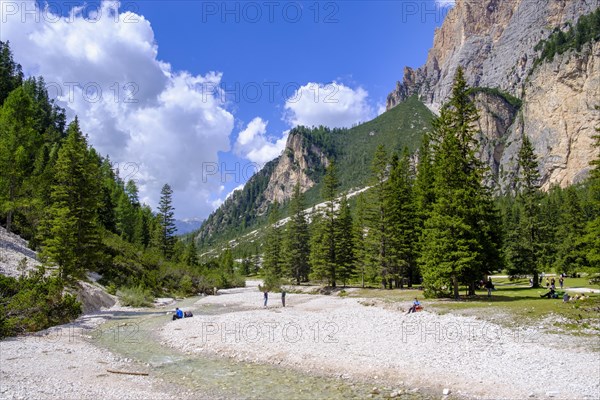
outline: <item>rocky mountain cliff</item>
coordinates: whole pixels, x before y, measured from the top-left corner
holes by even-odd
[[[502,188],[506,188],[516,170],[516,153],[520,145],[520,137],[524,132],[531,137],[539,158],[544,187],[557,183],[564,186],[577,181],[585,175],[593,155],[590,145],[594,127],[600,119],[594,108],[600,101],[599,42],[586,44],[581,51],[572,51],[556,55],[551,62],[535,63],[541,52],[535,45],[546,38],[557,28],[565,30],[581,16],[589,14],[600,7],[600,0],[457,0],[453,9],[449,11],[441,28],[436,30],[433,45],[425,65],[417,69],[405,68],[404,77],[387,99],[387,109],[391,109],[411,95],[417,95],[432,111],[437,112],[449,94],[453,78],[459,65],[464,68],[468,83],[473,87],[495,88],[522,101],[521,107],[508,104],[500,93],[477,94],[476,100],[480,112],[484,146],[482,158],[488,162]]]
[[[425,105],[413,96],[397,107],[370,121],[349,129],[340,129],[295,127],[289,134],[285,149],[280,157],[268,163],[245,184],[242,190],[235,191],[219,208],[209,216],[195,235],[200,247],[204,249],[220,241],[237,237],[241,233],[251,231],[266,221],[266,215],[270,206],[276,201],[283,204],[290,199],[296,183],[300,183],[301,191],[305,193],[306,203],[310,207],[320,202],[320,185],[326,169],[332,159],[336,162],[340,184],[340,191],[349,191],[367,186],[371,178],[370,167],[377,146],[384,144],[389,152],[400,151],[406,146],[411,151],[415,151],[420,143],[423,133],[431,128],[431,122],[434,116]]]
[[[304,192],[313,187],[316,183],[314,179],[309,176],[309,171],[314,171],[317,169],[323,169],[329,165],[329,161],[323,150],[312,143],[308,142],[304,136],[296,132],[292,132],[288,138],[285,151],[278,159],[267,186],[264,193],[265,202],[269,204],[275,201],[282,203],[290,198],[297,183],[299,183],[302,190]]]

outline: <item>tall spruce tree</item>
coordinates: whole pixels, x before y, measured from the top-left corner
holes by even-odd
[[[89,150],[86,139],[81,132],[77,118],[68,127],[66,140],[59,152],[55,168],[54,182],[50,196],[51,203],[44,221],[41,225],[41,232],[43,246],[42,251],[43,259],[58,266],[61,279],[80,275],[84,269],[93,267],[96,263],[99,255],[100,237],[98,218],[98,212],[101,202],[101,177],[99,165]]]
[[[394,267],[394,271],[396,287],[402,287],[405,277],[409,285],[411,285],[416,274],[416,243],[418,224],[418,217],[415,209],[414,188],[414,178],[411,168],[409,151],[405,148],[400,159],[394,157],[391,166],[390,176],[388,180],[387,207],[389,211],[390,249],[392,263]]]
[[[346,195],[343,195],[340,204],[340,208],[338,220],[336,226],[336,251],[337,275],[342,282],[344,287],[354,275],[354,268],[355,264],[354,249],[353,222],[350,209]]]
[[[308,280],[310,270],[309,257],[310,250],[309,245],[310,236],[309,234],[308,225],[305,214],[305,208],[304,197],[301,191],[299,181],[295,186],[290,205],[290,220],[286,225],[285,258],[286,269],[289,275],[299,284]]]
[[[542,227],[540,219],[540,204],[541,200],[540,181],[537,158],[534,152],[533,146],[527,135],[523,135],[521,147],[518,154],[518,160],[519,170],[517,183],[516,212],[519,216],[519,224],[516,228],[519,233],[517,237],[512,238],[509,245],[508,260],[512,270],[516,272],[533,274],[533,287],[538,287],[539,283],[538,276],[541,268],[542,250],[541,244],[542,240]]]
[[[367,233],[368,229],[367,220],[367,206],[365,196],[362,192],[357,197],[355,212],[355,217],[353,220],[353,226],[354,248],[353,252],[355,261],[355,265],[354,269],[356,274],[360,277],[361,287],[365,288],[365,277],[368,276],[367,268],[370,258],[367,243]]]
[[[338,201],[336,196],[339,185],[336,168],[333,160],[327,167],[323,183],[322,196],[325,201],[322,218],[316,218],[314,224],[314,232],[321,237],[321,245],[315,247],[311,259],[312,275],[315,279],[322,280],[326,280],[330,286],[335,287],[337,279],[337,264],[336,253],[337,247],[336,243],[337,237],[336,233],[337,229],[338,207]]]
[[[282,237],[281,228],[277,224],[279,221],[279,206],[277,202],[274,202],[269,213],[268,226],[266,230],[264,246],[262,270],[265,288],[271,290],[278,287],[282,274],[283,263],[282,256]]]
[[[161,190],[161,195],[158,210],[158,215],[159,222],[158,227],[159,247],[163,255],[168,259],[172,256],[176,238],[175,237],[176,229],[174,215],[174,208],[172,204],[172,196],[173,192],[169,184],[165,184]]]
[[[22,85],[23,79],[23,75],[21,65],[14,62],[13,56],[10,47],[9,42],[0,41],[0,104],[1,106],[11,92]]]
[[[390,225],[389,204],[389,197],[388,168],[389,164],[388,155],[383,145],[379,145],[377,149],[372,162],[373,186],[370,191],[370,206],[367,213],[368,217],[369,231],[367,237],[367,247],[371,254],[372,260],[369,262],[377,269],[374,271],[376,275],[370,277],[370,281],[376,279],[380,281],[385,289],[389,283],[391,287],[393,267],[392,262],[391,241],[390,237],[391,233]]]
[[[592,168],[588,182],[591,194],[591,208],[590,212],[591,216],[590,220],[586,223],[584,236],[581,239],[581,244],[586,250],[586,255],[588,267],[590,273],[600,273],[600,181],[600,126],[595,128],[598,134],[593,137],[595,140],[595,146],[597,150],[597,156],[590,164]],[[598,31],[600,34],[600,12],[596,13],[598,25]],[[600,106],[596,106],[596,110],[600,112]]]
[[[25,91],[23,87],[19,87],[11,92],[0,109],[0,212],[6,216],[6,231],[12,231],[13,218],[16,211],[23,206],[24,197],[23,188],[23,183],[33,170],[35,154],[42,138],[34,128],[35,124],[33,102],[31,98]]]
[[[473,289],[473,282],[482,278],[489,270],[498,246],[493,227],[495,212],[489,191],[483,187],[484,170],[476,155],[478,144],[476,138],[476,123],[478,116],[475,106],[468,96],[468,90],[463,71],[459,67],[454,81],[451,99],[442,108],[440,116],[434,123],[433,136],[436,142],[433,166],[435,202],[425,223],[422,237],[420,262],[425,286],[429,295],[445,295],[452,294],[455,299],[459,297],[459,285],[463,284]]]

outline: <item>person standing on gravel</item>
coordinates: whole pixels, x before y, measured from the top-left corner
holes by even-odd
[[[267,307],[268,297],[268,292],[266,289],[264,292],[264,305],[265,309]]]
[[[282,288],[281,292],[281,296],[282,306],[285,307],[285,302],[286,294],[285,289]]]
[[[486,283],[485,286],[486,290],[487,288],[488,297],[491,297],[491,293],[494,287],[493,282],[492,284],[491,276]]]

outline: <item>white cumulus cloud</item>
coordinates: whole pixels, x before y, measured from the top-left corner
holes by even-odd
[[[443,8],[449,7],[453,7],[455,4],[455,0],[435,0],[437,6]]]
[[[279,156],[285,147],[287,139],[288,132],[284,132],[280,138],[271,138],[267,136],[267,129],[268,121],[264,121],[260,117],[256,117],[251,122],[247,124],[246,128],[239,133],[233,150],[240,156],[248,160],[261,166],[265,163]]]
[[[331,128],[338,127],[350,127],[354,124],[368,121],[374,117],[375,113],[368,101],[368,92],[360,87],[353,89],[335,81],[330,84],[317,83],[311,82],[299,88],[285,103],[286,120],[292,127],[302,125],[310,127],[323,125]]]
[[[130,12],[120,12],[119,3],[104,1],[97,7],[74,8],[66,18],[64,10],[58,10],[58,2],[44,8],[37,7],[35,2],[0,2],[2,14],[1,41],[9,40],[16,61],[21,63],[26,74],[41,75],[45,78],[50,96],[58,96],[60,105],[66,108],[69,117],[79,116],[82,129],[89,136],[91,144],[103,155],[109,154],[112,160],[120,165],[135,165],[128,177],[137,180],[142,198],[155,207],[163,183],[169,183],[174,188],[174,203],[178,217],[205,216],[213,209],[212,193],[219,191],[221,182],[203,173],[208,165],[218,165],[218,151],[228,151],[230,147],[229,136],[233,129],[234,118],[221,101],[204,89],[217,87],[222,77],[219,73],[209,72],[204,75],[194,75],[184,71],[173,71],[169,64],[156,58],[158,50],[151,23],[140,15]],[[37,10],[37,14],[25,11]]]

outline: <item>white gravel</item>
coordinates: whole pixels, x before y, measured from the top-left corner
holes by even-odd
[[[454,394],[485,399],[555,398],[560,399],[600,399],[600,355],[585,344],[595,339],[575,339],[571,336],[541,333],[546,326],[510,329],[477,318],[452,315],[438,315],[426,312],[407,315],[402,311],[362,305],[360,299],[313,295],[287,294],[287,307],[282,309],[279,295],[271,293],[268,309],[262,308],[262,294],[254,287],[219,292],[220,296],[211,296],[201,299],[197,305],[212,304],[226,307],[232,311],[215,317],[196,313],[194,318],[170,322],[160,331],[165,343],[190,353],[205,352],[245,361],[278,364],[304,370],[366,380],[373,378],[387,380],[393,385],[428,388],[440,393],[446,387]]]
[[[147,372],[145,366],[136,363],[129,359],[123,359],[94,345],[95,328],[111,314],[105,313],[101,315],[83,316],[76,323],[52,328],[31,336],[6,339],[0,342],[0,399],[111,399],[179,399],[183,397],[155,377],[149,376],[122,375],[109,373],[108,369],[123,371]]]
[[[0,226],[0,274],[14,277],[18,277],[22,274],[35,269],[40,264],[37,260],[37,254],[32,250],[27,247],[27,241],[23,239],[19,236],[12,233],[7,232],[6,229]],[[22,271],[18,270],[17,267],[19,262],[24,259],[27,261],[26,268]]]

